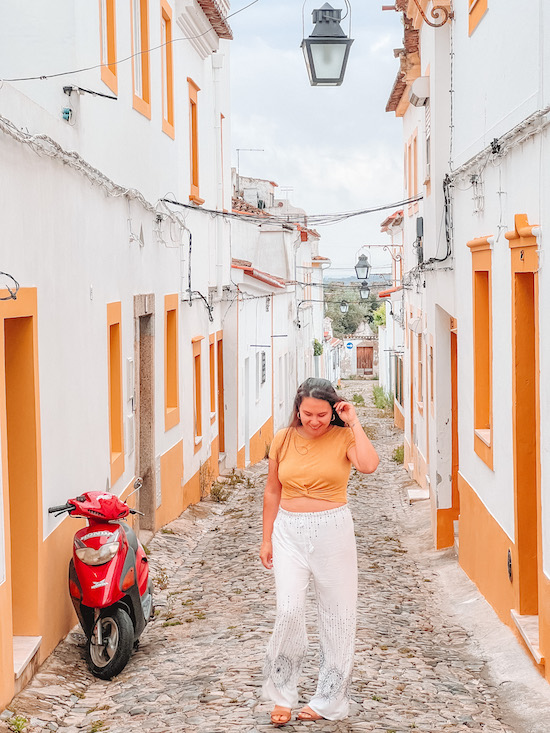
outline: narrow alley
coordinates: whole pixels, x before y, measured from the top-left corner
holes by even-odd
[[[156,591],[157,616],[142,638],[141,645],[122,674],[110,682],[96,680],[86,671],[81,633],[76,628],[58,647],[29,685],[1,716],[0,730],[131,733],[135,731],[223,733],[269,731],[269,704],[259,699],[264,648],[274,619],[274,590],[270,574],[262,568],[257,556],[261,531],[262,493],[267,467],[264,461],[225,483],[229,495],[226,501],[205,501],[186,510],[182,516],[157,533],[148,546]],[[345,381],[342,392],[348,399],[360,394],[366,402],[358,411],[381,456],[381,466],[373,476],[351,475],[350,500],[356,523],[360,568],[359,620],[352,714],[342,722],[290,723],[285,730],[362,731],[394,733],[412,730],[428,733],[474,730],[495,733],[541,733],[549,730],[550,688],[534,670],[519,646],[458,568],[452,551],[437,553],[431,549],[428,502],[408,504],[407,489],[412,484],[402,466],[391,457],[403,438],[390,416],[372,406],[372,381]],[[303,679],[303,695],[313,692],[316,648],[313,632]],[[452,605],[463,604],[460,619]],[[510,670],[503,653],[511,655]]]

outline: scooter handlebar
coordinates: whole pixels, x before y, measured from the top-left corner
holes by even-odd
[[[48,513],[60,513],[74,508],[74,505],[67,503],[66,504],[58,506],[53,506],[48,508]]]

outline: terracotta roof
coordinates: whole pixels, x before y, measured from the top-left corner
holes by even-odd
[[[387,232],[393,224],[400,225],[403,219],[403,209],[395,212],[386,218],[381,224],[381,232]]]
[[[330,258],[329,258],[319,255],[312,257],[312,260],[315,261],[330,261]]]
[[[415,30],[412,26],[412,21],[405,14],[407,2],[396,3],[396,9],[403,11],[404,27],[404,31],[403,48],[394,50],[394,55],[400,59],[400,68],[395,79],[386,108],[387,112],[395,112],[407,88],[407,73],[413,64],[410,57],[419,53],[419,30]]]
[[[242,270],[247,275],[275,287],[284,288],[286,284],[285,280],[283,279],[265,272],[255,269],[248,261],[240,260],[233,258],[232,261],[232,268]],[[248,263],[246,264],[239,264],[241,263]]]
[[[398,286],[382,291],[379,292],[378,295],[379,298],[384,298],[388,297],[393,293],[398,291],[402,289],[402,286]]]
[[[198,0],[199,5],[211,24],[218,37],[224,39],[233,40],[233,35],[231,29],[224,16],[216,0]]]
[[[242,213],[256,216],[267,217],[271,217],[271,215],[263,209],[260,209],[247,202],[243,199],[234,197],[232,199],[232,210],[237,213]]]

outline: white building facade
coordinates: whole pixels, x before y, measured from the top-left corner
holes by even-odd
[[[475,3],[454,5],[454,17],[437,29],[426,24],[412,1],[398,4],[405,17],[405,48],[389,108],[404,119],[406,181],[414,180],[407,193],[422,193],[417,215],[405,220],[405,257],[404,280],[406,309],[405,392],[406,462],[418,482],[430,490],[435,546],[458,545],[459,562],[499,614],[525,644],[539,668],[550,679],[545,659],[550,653],[549,577],[550,517],[548,513],[548,429],[545,407],[549,400],[544,377],[550,337],[544,317],[547,297],[544,236],[548,206],[547,126],[550,109],[550,92],[543,70],[547,66],[550,35],[550,11],[543,1],[522,6],[518,24],[515,3],[480,0]],[[422,244],[421,260],[415,263],[410,243]]]

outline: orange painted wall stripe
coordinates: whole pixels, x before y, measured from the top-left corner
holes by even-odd
[[[109,88],[114,94],[118,94],[118,84],[116,58],[116,0],[99,0],[100,16],[100,27],[101,75],[101,79]]]
[[[469,26],[468,24],[469,31],[469,35],[471,35],[478,25],[488,9],[488,0],[469,0]]]
[[[121,321],[121,302],[107,304],[108,368],[109,421],[110,460],[111,470],[111,486],[113,486],[124,471],[123,405],[122,392],[122,344]]]
[[[161,42],[165,44],[161,51],[162,55],[162,96],[163,110],[162,129],[167,135],[173,139],[175,138],[174,116],[174,83],[173,60],[172,25],[172,9],[166,0],[161,0]]]
[[[164,316],[164,386],[165,408],[165,430],[169,430],[180,422],[179,398],[179,343],[178,294],[165,295]]]

